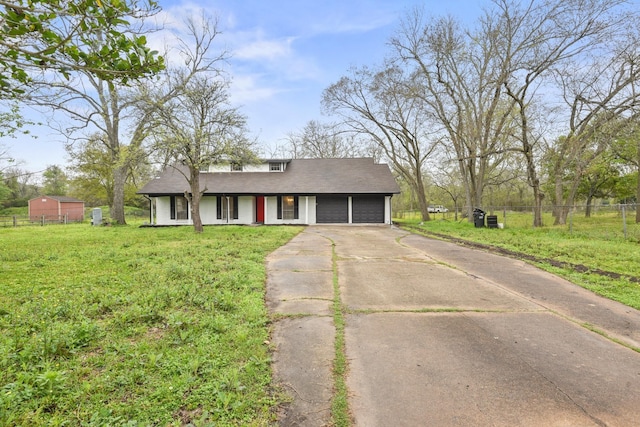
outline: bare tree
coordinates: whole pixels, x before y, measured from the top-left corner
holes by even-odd
[[[415,95],[413,81],[401,68],[394,66],[387,66],[376,72],[366,68],[352,70],[350,77],[344,77],[324,91],[323,104],[325,109],[342,117],[344,125],[353,132],[371,139],[380,148],[395,170],[411,186],[417,197],[423,220],[429,220],[428,205],[423,174],[423,169],[426,160],[434,151],[439,141],[438,135],[431,132],[426,124],[433,122],[424,107],[423,99]]]
[[[178,160],[172,167],[184,175],[190,188],[185,190],[184,195],[188,199],[195,232],[203,232],[203,225],[200,214],[200,203],[202,196],[208,189],[200,184],[200,173],[211,165],[222,162],[247,163],[254,160],[252,142],[246,136],[246,117],[229,105],[228,83],[219,75],[212,76],[203,73],[190,79],[175,97],[165,102],[157,111],[156,148],[164,158],[172,158]]]
[[[587,145],[603,141],[602,128],[615,132],[608,123],[616,117],[628,115],[637,99],[631,88],[638,76],[637,30],[632,23],[637,21],[636,10],[620,10],[625,0],[564,0],[536,1],[494,0],[473,29],[466,29],[451,18],[427,20],[421,11],[415,9],[402,23],[398,36],[391,39],[398,58],[408,64],[414,64],[421,79],[419,93],[442,124],[455,151],[467,192],[467,205],[480,204],[485,186],[499,175],[499,166],[510,159],[508,152],[518,152],[525,158],[528,181],[533,190],[536,208],[535,225],[541,225],[541,208],[543,196],[538,168],[543,141],[563,142],[563,146],[557,146],[558,172],[571,165],[581,168],[567,189],[562,181],[556,187],[556,204],[572,204],[582,171],[586,170],[590,158],[580,155]],[[554,131],[566,135],[562,140],[550,134],[543,119],[552,115],[557,123]],[[566,102],[564,109],[550,98],[556,93]],[[557,212],[556,221],[563,222],[567,212]]]
[[[65,114],[71,121],[71,125],[57,129],[69,138],[70,142],[86,140],[87,135],[103,134],[97,140],[103,143],[110,156],[110,162],[113,166],[113,197],[110,203],[111,216],[116,223],[126,224],[124,212],[125,189],[130,170],[139,161],[144,160],[144,144],[155,126],[151,118],[157,107],[181,90],[181,86],[173,85],[171,89],[163,93],[163,97],[150,102],[147,92],[157,85],[159,81],[141,80],[130,86],[119,85],[113,81],[105,80],[81,70],[69,76],[69,80],[61,79],[55,75],[45,75],[43,79],[34,82],[35,91],[30,94],[29,102],[42,107],[47,107],[56,112]],[[182,85],[186,84],[191,77],[205,70],[212,69],[220,59],[207,57],[210,47],[218,33],[217,22],[203,17],[198,21],[194,19],[189,20],[186,26],[188,34],[193,40],[180,40],[179,54],[189,57],[180,80]]]
[[[509,71],[498,59],[503,52],[499,36],[487,37],[487,32],[498,32],[490,23],[483,23],[474,31],[466,30],[452,18],[427,19],[422,9],[414,9],[402,22],[397,36],[391,39],[397,60],[415,68],[415,96],[419,96],[440,125],[443,133],[442,138],[453,147],[461,176],[466,190],[466,199],[469,219],[473,206],[481,206],[483,193],[488,178],[494,174],[501,163],[505,161],[512,140],[511,135],[514,124],[513,110],[505,99],[502,84]]]
[[[347,133],[334,123],[322,123],[315,120],[310,120],[301,131],[290,133],[287,138],[289,147],[288,150],[293,158],[339,158],[358,157],[363,155],[364,151],[354,136]]]
[[[200,200],[207,188],[201,187],[200,172],[217,163],[224,162],[247,163],[256,160],[253,150],[254,142],[247,137],[246,117],[229,103],[229,82],[222,70],[223,64],[228,54],[225,50],[215,50],[214,41],[218,34],[217,23],[204,18],[197,21],[192,19],[187,22],[190,34],[195,38],[193,44],[183,39],[181,53],[187,67],[176,67],[169,69],[158,86],[147,85],[141,88],[140,96],[143,103],[151,106],[149,117],[154,128],[153,147],[155,154],[162,159],[165,166],[172,167],[184,175],[189,185],[184,194],[189,202],[195,232],[203,232],[203,226],[200,214]]]
[[[624,77],[616,72],[610,73],[612,69],[621,70],[610,55],[615,50],[629,51],[627,37],[624,22],[629,18],[618,15],[621,0],[579,0],[544,2],[531,1],[524,3],[508,0],[494,0],[495,11],[485,17],[485,22],[494,22],[503,46],[501,60],[509,74],[503,83],[508,97],[512,100],[519,120],[519,150],[526,160],[528,181],[534,192],[535,214],[534,225],[542,225],[541,211],[543,196],[537,165],[540,157],[540,144],[545,138],[540,126],[544,117],[554,117],[557,131],[564,128],[568,135],[564,138],[549,138],[555,142],[554,177],[556,182],[555,203],[566,207],[556,210],[556,223],[564,223],[568,208],[573,202],[582,174],[604,148],[602,141],[603,134],[588,136],[595,128],[610,127],[607,123],[626,110],[630,104],[614,93],[626,90],[628,76]],[[565,182],[561,179],[562,171],[568,167],[577,168],[571,175],[576,179],[571,182],[565,199]],[[563,93],[566,107],[549,102],[548,93]],[[594,156],[584,155],[588,145],[594,143],[600,148],[590,151]],[[547,99],[543,99],[543,92],[547,92]],[[557,125],[567,123],[566,127]]]

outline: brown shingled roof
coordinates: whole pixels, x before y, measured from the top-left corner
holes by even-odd
[[[372,158],[342,158],[338,159],[292,159],[284,172],[218,172],[201,174],[201,188],[206,188],[205,194],[263,194],[267,195],[282,194],[398,194],[400,190],[387,164],[375,164]],[[190,188],[186,179],[176,168],[169,167],[160,176],[146,184],[138,193],[152,196],[174,194],[182,194]]]

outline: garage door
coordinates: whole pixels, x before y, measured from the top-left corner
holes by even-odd
[[[316,223],[348,223],[348,198],[345,196],[317,196],[316,200],[317,204],[316,209]]]
[[[384,223],[385,219],[385,196],[353,196],[352,201],[352,223]]]

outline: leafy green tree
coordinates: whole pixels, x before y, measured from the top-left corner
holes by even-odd
[[[45,195],[58,196],[64,196],[67,194],[68,186],[68,179],[64,171],[58,165],[53,165],[47,167],[43,174],[44,181],[41,193]]]
[[[84,201],[88,206],[96,206],[107,205],[113,197],[113,166],[111,158],[102,141],[100,135],[94,135],[85,141],[71,145],[67,145],[66,149],[69,155],[72,160],[69,168],[74,177],[70,180],[69,194]]]
[[[83,71],[103,80],[118,80],[124,83],[131,79],[154,73],[163,68],[163,58],[148,48],[146,37],[130,31],[133,23],[159,10],[156,2],[152,0],[0,0],[0,21],[3,35],[0,39],[0,97],[11,97],[23,92],[35,72],[55,71],[67,78],[75,71]]]
[[[124,210],[127,181],[135,164],[141,157],[139,153],[150,129],[144,114],[136,116],[136,100],[133,96],[134,87],[147,72],[142,69],[136,74],[137,67],[129,68],[122,66],[126,73],[115,72],[109,67],[106,72],[94,67],[78,67],[66,69],[63,73],[43,73],[30,75],[29,89],[25,94],[25,101],[42,109],[49,109],[53,117],[52,123],[61,123],[59,115],[64,115],[69,120],[57,130],[72,143],[83,140],[92,132],[99,132],[105,136],[100,139],[111,156],[109,163],[113,168],[113,197],[108,201],[114,223],[125,224]],[[122,47],[118,54],[130,59],[137,64],[136,56],[147,52],[156,62],[150,63],[151,59],[147,58],[148,72],[155,72],[163,68],[163,60],[145,49],[144,28],[139,26],[140,20],[157,10],[155,3],[145,0],[80,0],[90,2],[91,14],[100,14],[105,7],[113,12],[106,20],[97,19],[104,25],[88,26],[83,35],[72,39],[75,46],[91,58],[107,54],[110,50]],[[63,49],[60,54],[63,61],[75,61],[75,54]],[[130,42],[137,46],[134,53],[130,53]],[[128,19],[135,21],[135,25],[129,25]],[[111,65],[116,66],[119,61],[115,60]],[[125,39],[117,35],[127,34]]]
[[[639,176],[638,172],[632,172],[622,176],[617,180],[616,185],[614,190],[617,201],[622,204],[633,203],[637,204],[640,199],[637,198],[637,191]],[[637,207],[636,211],[639,209]]]
[[[7,111],[0,111],[0,138],[5,137],[15,137],[16,133],[28,134],[30,132],[24,127],[27,125],[33,123],[24,119],[20,113],[19,107],[16,103],[12,103],[9,107]],[[5,160],[5,156],[6,151],[3,151],[0,146],[0,161]]]
[[[103,140],[103,136],[97,134],[82,142],[67,146],[67,151],[72,159],[70,170],[73,174],[73,178],[69,182],[69,189],[68,194],[84,201],[88,206],[98,206],[107,205],[113,199],[114,189],[114,180],[113,175],[115,167],[112,156]],[[144,198],[136,194],[142,183],[150,179],[151,173],[149,166],[144,159],[137,159],[129,169],[129,173],[124,190],[124,204],[142,207],[145,203]]]
[[[628,122],[627,131],[613,142],[612,146],[615,154],[620,160],[634,169],[635,173],[625,175],[625,183],[629,183],[630,179],[635,175],[635,194],[632,198],[636,200],[637,204],[640,200],[640,125],[638,125],[638,118],[636,117]],[[636,215],[635,222],[640,224],[640,205],[636,204]],[[617,196],[619,199],[623,198],[622,194]],[[625,195],[624,198],[629,197]]]
[[[7,199],[11,193],[11,191],[5,184],[3,173],[0,170],[0,205],[4,205]]]
[[[583,174],[581,182],[578,188],[577,196],[586,198],[586,206],[585,217],[591,217],[593,198],[607,198],[613,195],[620,176],[620,166],[612,156],[612,152],[606,152],[591,163],[587,171]]]
[[[3,202],[3,207],[22,207],[28,205],[28,200],[37,196],[38,196],[38,187],[35,185],[34,174],[21,169],[16,166],[7,169],[3,172],[4,178],[4,185],[8,188],[10,192]]]

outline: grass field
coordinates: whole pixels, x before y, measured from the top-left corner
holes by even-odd
[[[288,397],[271,388],[268,315],[264,304],[265,256],[300,232],[300,227],[206,227],[204,234],[195,234],[192,228],[93,227],[85,224],[0,228],[0,425],[58,426],[175,425],[265,426],[275,422],[274,407]],[[602,295],[640,309],[640,284],[629,278],[640,278],[640,239],[621,237],[619,217],[605,215],[583,220],[575,217],[570,230],[568,226],[531,228],[528,215],[509,213],[505,229],[476,228],[465,220],[457,221],[444,215],[422,225],[418,219],[398,219],[401,225],[415,232],[459,238],[536,256],[621,274],[622,279],[556,267],[542,260],[538,265]],[[631,233],[637,225],[629,223]]]
[[[195,234],[191,228],[92,227],[86,224],[0,229],[0,425],[92,425],[266,425],[273,421],[272,409],[282,396],[270,388],[271,375],[268,344],[269,322],[264,302],[265,256],[300,231],[298,227],[208,227],[203,234]]]
[[[640,225],[632,222],[632,218],[627,218],[627,238],[624,238],[623,229],[619,215],[611,212],[586,218],[575,215],[571,225],[532,228],[531,223],[531,213],[521,214],[509,212],[504,222],[501,212],[497,219],[506,224],[504,229],[477,228],[466,220],[453,221],[453,216],[435,216],[435,220],[423,223],[416,219],[402,219],[397,221],[403,226],[417,232],[437,234],[485,244],[536,257],[542,260],[535,264],[599,294],[640,310],[640,283],[634,281],[640,279]],[[585,267],[592,271],[580,272],[573,268],[560,268],[547,261],[552,260]],[[600,274],[595,274],[595,270],[602,270],[623,276],[618,278]],[[550,215],[544,219],[546,224],[553,224]]]

